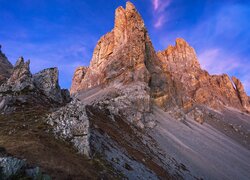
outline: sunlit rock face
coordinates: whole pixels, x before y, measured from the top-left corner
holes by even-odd
[[[170,46],[165,50],[157,53],[159,58],[165,66],[166,70],[170,72],[175,84],[174,88],[176,101],[179,106],[187,110],[193,106],[197,104],[203,104],[216,109],[220,109],[226,106],[234,107],[240,109],[247,109],[248,104],[247,101],[247,97],[244,91],[243,87],[241,83],[238,79],[234,78],[230,79],[230,78],[227,74],[219,75],[209,75],[209,73],[204,70],[202,70],[198,61],[195,51],[185,40],[178,38],[176,42],[175,46]]]
[[[113,30],[109,33],[102,37],[99,41],[94,51],[93,57],[89,68],[83,80],[80,85],[82,90],[84,89],[96,86],[102,84],[106,85],[111,84],[125,84],[129,83],[133,81],[140,81],[149,82],[149,73],[146,68],[144,63],[145,57],[145,43],[146,39],[145,37],[146,31],[143,20],[134,7],[131,3],[127,3],[126,9],[120,7],[116,10],[115,17],[115,26]]]
[[[143,21],[141,17],[135,8],[134,5],[128,2],[125,9],[122,7],[116,8],[115,19],[115,25],[113,30],[100,39],[94,51],[90,66],[81,82],[80,82],[78,78],[73,78],[71,93],[75,93],[79,90],[90,88],[101,84],[106,86],[108,85],[127,84],[138,81],[147,83],[148,85],[151,80],[153,86],[157,85],[162,86],[162,91],[166,88],[164,79],[160,82],[159,78],[165,79],[165,78],[160,67],[159,63],[161,63],[156,55]],[[78,69],[73,77],[78,77]],[[162,77],[159,75],[156,79],[156,75],[161,73]],[[153,88],[157,92],[158,94],[158,88]]]
[[[128,2],[125,9],[122,7],[117,8],[115,14],[115,22],[114,29],[102,37],[99,41],[94,51],[90,65],[88,69],[79,67],[75,72],[72,84],[71,91],[72,94],[102,85],[103,88],[111,87],[115,87],[119,94],[120,92],[129,93],[131,106],[130,108],[124,108],[124,101],[120,99],[126,96],[121,95],[117,100],[116,106],[121,108],[120,111],[128,115],[128,121],[133,122],[140,127],[144,127],[145,118],[146,117],[145,113],[149,113],[151,110],[151,102],[150,97],[157,98],[159,102],[164,103],[169,97],[166,92],[171,87],[168,83],[170,78],[167,73],[166,74],[162,68],[162,63],[158,58],[149,37],[143,21],[140,15],[137,11],[132,3]],[[138,113],[133,111],[139,109]],[[132,96],[134,95],[141,94],[137,96]]]
[[[235,86],[237,93],[237,94],[240,99],[242,106],[248,110],[249,111],[250,111],[250,107],[249,98],[246,93],[244,89],[244,87],[240,80],[235,77],[232,77],[232,80],[235,85]]]
[[[110,86],[123,86],[138,82],[144,83],[149,90],[147,92],[151,99],[147,105],[149,108],[152,104],[156,104],[166,110],[179,108],[186,112],[198,105],[204,105],[216,109],[222,109],[227,106],[236,108],[242,110],[247,110],[249,106],[248,96],[244,93],[244,89],[240,82],[233,80],[227,74],[219,75],[211,75],[206,71],[201,69],[195,50],[183,39],[177,37],[175,46],[170,46],[165,50],[156,53],[150,39],[143,21],[140,15],[132,4],[128,1],[126,8],[120,7],[116,9],[115,16],[115,22],[114,29],[105,35],[99,40],[95,49],[93,55],[89,68],[79,67],[75,72],[71,89],[71,95],[75,93],[99,86],[104,88]]]
[[[79,67],[75,70],[74,75],[72,80],[71,91],[72,93],[76,91],[80,90],[80,86],[82,81],[83,80],[86,73],[88,69],[88,67],[81,66]]]

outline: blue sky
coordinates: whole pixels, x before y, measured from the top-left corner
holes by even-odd
[[[45,68],[57,66],[60,71],[60,85],[65,88],[69,88],[75,68],[80,65],[88,65],[92,55],[95,46],[99,38],[113,28],[114,18],[114,12],[117,7],[125,5],[126,0],[17,0],[13,1],[7,0],[0,0],[0,44],[2,44],[2,49],[13,64],[20,55],[31,60],[31,69],[33,73],[37,72]],[[174,42],[177,37],[181,37],[185,39],[195,48],[201,64],[203,68],[207,70],[212,74],[228,73],[230,76],[234,75],[240,78],[245,86],[246,90],[250,94],[250,7],[250,1],[237,0],[131,0],[135,5],[142,16],[144,20],[156,50],[162,50]]]

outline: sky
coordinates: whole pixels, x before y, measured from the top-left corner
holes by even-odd
[[[7,56],[13,65],[19,57],[23,56],[26,60],[31,59],[31,72],[35,73],[45,68],[54,67],[59,67],[59,82],[62,88],[70,88],[71,82],[75,68],[82,65],[88,66],[92,56],[93,51],[97,42],[100,37],[113,29],[115,9],[119,6],[125,6],[126,0],[17,0],[13,1],[7,0],[0,0],[0,43],[2,46],[2,50]],[[203,69],[207,70],[211,74],[219,74],[226,73],[230,75],[238,77],[243,83],[249,96],[250,94],[250,0],[131,0],[135,5],[143,18],[154,46],[157,51],[166,49],[168,45],[174,45],[176,37],[184,38],[189,44],[195,48],[198,58]]]

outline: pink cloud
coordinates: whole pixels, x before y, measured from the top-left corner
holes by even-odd
[[[154,25],[155,28],[159,28],[160,27],[164,24],[165,20],[165,16],[161,15],[163,16],[158,17],[158,18]]]
[[[157,10],[159,6],[159,0],[154,0],[152,1],[154,8],[154,10]]]
[[[213,49],[209,49],[202,52],[198,55],[198,58],[201,64],[202,68],[213,74],[216,74],[229,73],[234,70],[242,67],[242,64],[238,63],[241,62],[235,57],[230,57],[225,54],[221,49],[215,48]]]
[[[163,11],[171,4],[172,0],[151,0],[152,4],[153,4],[154,20],[154,27],[156,28],[160,28],[166,21],[166,13]]]

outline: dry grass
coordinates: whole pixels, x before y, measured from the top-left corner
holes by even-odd
[[[60,179],[58,180],[69,179],[98,179],[102,178],[107,179],[119,179],[120,175],[118,174],[103,161],[100,159],[96,159],[90,160],[83,156],[78,154],[70,145],[62,141],[55,139],[50,130],[51,127],[45,123],[43,117],[49,112],[49,108],[24,107],[14,113],[6,115],[2,114],[0,116],[0,147],[4,147],[7,151],[7,152],[16,157],[26,159],[30,165],[39,166],[44,172],[48,174],[54,179]]]

